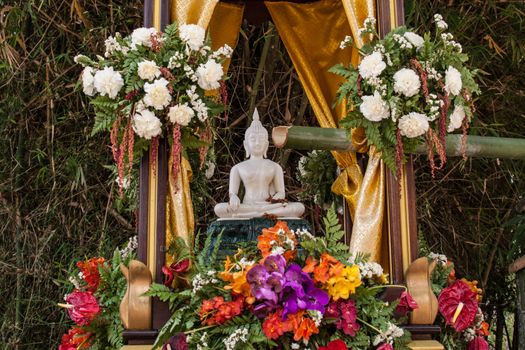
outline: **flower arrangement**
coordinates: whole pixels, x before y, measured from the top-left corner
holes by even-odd
[[[475,72],[467,68],[468,56],[463,52],[460,44],[454,41],[451,33],[446,32],[448,25],[438,13],[434,17],[436,28],[433,34],[427,33],[422,37],[406,27],[398,27],[380,40],[375,28],[375,18],[365,19],[365,28],[361,29],[361,36],[368,41],[360,50],[362,59],[358,67],[337,65],[330,71],[346,78],[339,90],[339,102],[347,102],[349,111],[342,125],[349,129],[363,127],[369,143],[380,151],[385,164],[399,176],[400,166],[406,159],[406,154],[414,151],[417,144],[424,140],[427,144],[429,160],[433,176],[435,169],[441,169],[446,161],[446,134],[461,128],[465,136],[473,113],[472,94],[479,93],[479,88],[474,79]],[[435,167],[433,154],[435,148],[441,161],[439,167]],[[341,44],[342,48],[352,44],[351,38],[347,36]],[[466,138],[462,139],[465,147]]]
[[[102,257],[96,257],[77,262],[73,271],[68,280],[73,290],[64,297],[65,303],[57,304],[66,309],[70,318],[75,324],[62,338],[58,350],[97,349],[120,349],[123,345],[122,333],[124,329],[120,319],[119,306],[126,289],[126,281],[120,270],[120,263],[128,264],[133,258],[137,244],[135,236],[122,251],[116,250],[111,260],[107,260]]]
[[[482,290],[477,287],[477,281],[471,281],[464,279],[458,280],[455,275],[454,264],[443,255],[431,253],[428,258],[437,262],[436,267],[432,274],[432,286],[434,291],[438,297],[439,310],[441,318],[440,322],[442,326],[441,341],[447,349],[488,350],[489,346],[486,338],[490,333],[489,328],[489,324],[485,322],[483,313],[479,307],[482,297]]]
[[[362,349],[405,349],[411,335],[398,326],[394,315],[396,311],[404,315],[417,306],[408,293],[404,292],[400,300],[389,303],[378,298],[378,294],[386,287],[386,278],[380,265],[368,262],[361,256],[352,256],[348,251],[348,247],[339,241],[343,235],[335,211],[330,209],[324,221],[326,236],[315,237],[305,230],[291,231],[285,222],[277,222],[275,226],[263,230],[257,241],[238,250],[236,254],[216,263],[217,247],[210,254],[211,237],[207,238],[203,249],[196,250],[190,263],[182,263],[190,256],[187,249],[179,249],[182,253],[176,260],[183,273],[179,276],[186,280],[190,288],[181,290],[173,290],[166,285],[153,284],[148,294],[169,302],[172,316],[160,333],[153,348],[185,350],[190,349]]]
[[[168,138],[171,144],[171,154],[173,158],[173,177],[177,176],[180,159],[184,147],[199,148],[201,168],[204,164],[212,134],[210,117],[216,116],[223,109],[209,92],[220,88],[223,77],[222,60],[231,55],[232,49],[227,45],[216,51],[211,50],[209,41],[205,38],[205,30],[199,26],[170,24],[162,34],[153,28],[137,28],[128,37],[123,37],[117,33],[114,37],[110,36],[105,42],[106,53],[94,60],[82,55],[75,56],[75,61],[85,67],[81,75],[83,92],[90,98],[90,104],[95,108],[95,123],[92,133],[109,130],[113,157],[118,166],[120,188],[124,186],[126,165],[129,176],[135,155],[140,155],[150,148],[153,159],[157,156],[159,137]]]

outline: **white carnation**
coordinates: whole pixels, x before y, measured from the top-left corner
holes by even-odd
[[[358,67],[360,75],[365,79],[379,76],[386,67],[386,63],[383,61],[381,53],[377,52],[373,52],[373,53],[369,55],[364,57]]]
[[[454,110],[450,117],[450,120],[447,131],[452,132],[457,129],[460,128],[465,117],[465,111],[463,107],[461,106],[455,106]]]
[[[159,77],[161,74],[160,70],[156,63],[153,61],[148,60],[144,60],[138,64],[138,71],[137,69],[138,74],[141,79],[150,81],[154,79]]]
[[[162,78],[156,80],[152,83],[144,83],[144,90],[146,93],[143,100],[146,106],[150,106],[158,110],[162,110],[171,102],[172,98],[168,89],[167,86],[169,83],[166,79]]]
[[[155,116],[154,113],[146,109],[140,112],[136,113],[133,117],[133,128],[135,132],[138,136],[142,137],[148,140],[161,134],[162,130],[161,128],[162,126],[160,119]]]
[[[414,46],[419,49],[420,48],[424,45],[424,41],[423,37],[419,36],[419,35],[412,32],[406,32],[404,35],[405,38]]]
[[[393,77],[394,79],[394,91],[408,97],[412,97],[418,93],[421,86],[421,83],[419,77],[416,72],[410,69],[404,68],[395,73]]]
[[[93,75],[94,71],[92,67],[87,67],[83,70],[82,75],[83,92],[87,95],[92,96],[95,94],[94,77]]]
[[[219,82],[223,75],[223,70],[222,65],[218,63],[214,60],[210,59],[204,64],[199,65],[196,71],[196,76],[198,79],[198,85],[205,90],[211,90],[219,88],[220,86]]]
[[[386,118],[390,118],[390,111],[388,103],[382,99],[381,95],[375,90],[374,95],[361,96],[363,101],[360,106],[360,111],[366,119],[371,121],[378,122]]]
[[[157,33],[156,29],[154,28],[147,28],[141,27],[143,28],[138,28],[133,31],[131,35],[132,45],[133,46],[139,45],[143,45],[148,47],[152,47],[151,35],[153,35]]]
[[[455,96],[459,94],[462,88],[462,81],[460,72],[455,68],[451,66],[449,66],[446,72],[445,77],[445,89],[448,93],[453,95]]]
[[[124,86],[124,81],[120,73],[116,71],[114,71],[113,67],[107,67],[102,70],[97,71],[94,76],[94,86],[97,91],[103,96],[107,96],[113,99],[115,98],[120,90]]]
[[[414,138],[423,135],[427,131],[429,127],[428,118],[423,114],[415,112],[412,112],[408,114],[403,116],[399,119],[398,126],[400,130],[401,135],[410,138]]]
[[[179,104],[169,108],[168,117],[173,124],[178,124],[183,126],[187,126],[195,114],[193,110],[186,104]]]
[[[203,45],[205,37],[205,32],[204,28],[194,24],[184,24],[180,26],[179,31],[180,38],[194,51],[198,51]]]

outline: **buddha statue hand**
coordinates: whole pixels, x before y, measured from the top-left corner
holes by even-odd
[[[239,198],[236,194],[232,193],[230,193],[229,208],[230,210],[234,212],[238,210],[239,207],[241,202]]]

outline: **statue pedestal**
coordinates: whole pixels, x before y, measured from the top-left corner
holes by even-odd
[[[219,249],[219,256],[223,256],[235,254],[240,243],[252,241],[257,241],[257,237],[262,234],[262,229],[273,227],[277,221],[282,221],[286,222],[291,230],[296,230],[305,229],[311,232],[311,226],[305,219],[280,219],[276,220],[264,218],[252,218],[250,219],[222,219],[214,221],[208,226],[207,232],[207,236],[213,235],[212,242],[212,247],[215,247],[218,235],[222,232],[222,236]]]

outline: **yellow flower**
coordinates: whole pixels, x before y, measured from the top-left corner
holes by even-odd
[[[332,277],[328,281],[328,292],[335,302],[339,299],[348,299],[350,295],[355,293],[356,288],[361,285],[361,282],[358,265],[350,266],[346,266],[342,271],[341,275]]]

